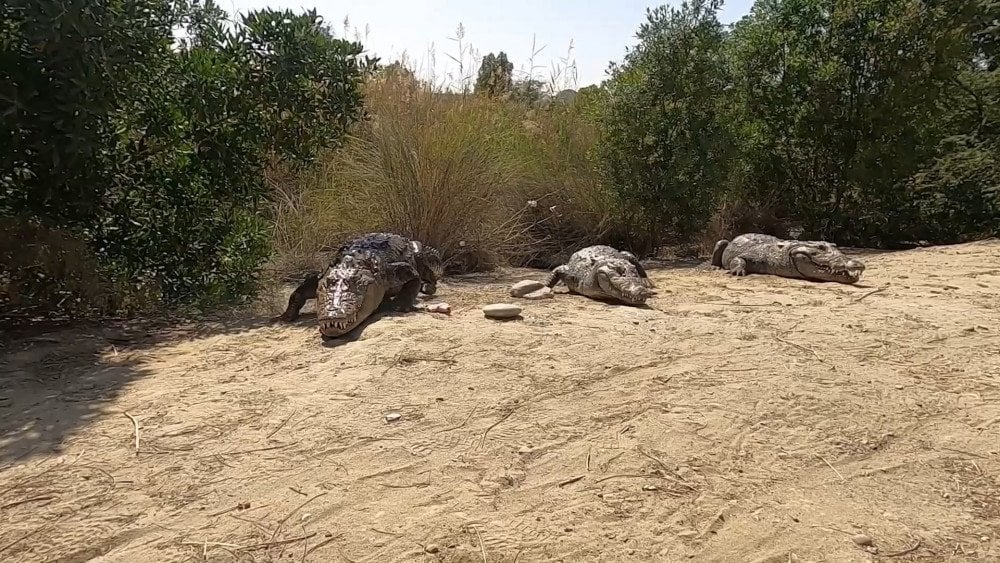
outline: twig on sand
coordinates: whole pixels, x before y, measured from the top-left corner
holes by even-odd
[[[817,454],[814,454],[818,459],[822,461],[836,473],[842,483],[846,483],[846,481],[842,474],[827,460],[823,457]]]
[[[54,496],[50,495],[45,495],[43,496],[38,496],[8,503],[1,506],[0,505],[0,509],[6,509],[25,504],[33,502],[39,502],[51,500],[55,498]]]
[[[488,559],[487,556],[484,542],[480,532],[478,528],[474,528],[480,544],[481,551],[481,555],[484,563],[488,563]]]
[[[248,551],[264,549],[294,543],[301,541],[307,540],[317,535],[315,532],[306,535],[277,541],[272,541],[246,546],[242,546],[233,544],[218,542],[182,542],[181,545],[195,546],[228,548],[237,551]]]
[[[891,553],[883,554],[882,556],[891,558],[904,556],[917,550],[921,547],[923,541],[919,538],[917,538],[914,545],[910,547],[900,551]]]
[[[583,479],[584,479],[585,476],[577,476],[572,478],[571,478],[558,483],[558,487],[563,487],[577,482]]]
[[[123,415],[130,419],[133,424],[134,430],[134,443],[135,455],[138,456],[140,449],[140,429],[139,420],[135,417],[126,411],[123,412]]]
[[[678,475],[674,475],[669,468],[663,461],[659,459],[647,452],[640,446],[637,449],[638,452],[645,457],[655,462],[668,474],[673,477],[674,477],[683,483],[687,484],[687,481],[682,477]]]
[[[282,429],[297,412],[296,408],[292,413],[281,422],[272,432],[267,435],[265,439],[269,439]]]
[[[514,414],[515,410],[512,409],[501,418],[501,419],[494,423],[485,430],[482,435],[479,447],[482,447],[485,443],[486,437],[489,432],[496,427],[502,423]]]
[[[478,407],[479,406],[475,406],[470,412],[463,422],[456,426],[441,430],[437,432],[438,434],[453,431],[461,428],[465,426],[475,413]]]
[[[881,287],[869,292],[868,292],[854,300],[854,303],[857,303],[870,296],[884,291],[888,288],[886,287]]]
[[[322,492],[308,499],[299,505],[294,509],[280,521],[272,534],[271,539],[272,543],[282,528],[285,522],[293,516],[297,512],[305,506],[320,497],[325,496],[328,492]]]
[[[800,350],[811,353],[815,357],[821,362],[830,365],[820,354],[811,348],[805,346],[776,336],[775,339],[781,342],[794,347]],[[831,366],[835,372],[836,370],[836,366]]]

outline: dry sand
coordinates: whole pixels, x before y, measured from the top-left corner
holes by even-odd
[[[700,267],[652,268],[661,292],[648,309],[613,306],[563,293],[543,302],[524,302],[523,320],[501,323],[483,319],[481,305],[504,300],[511,280],[542,273],[447,280],[434,300],[452,304],[452,317],[420,313],[379,318],[354,341],[322,347],[311,314],[289,327],[262,322],[201,324],[183,329],[81,328],[6,342],[0,365],[0,561],[131,562],[230,561],[758,561],[998,561],[1000,552],[1000,241],[973,244],[868,256],[866,278],[860,286],[817,284],[764,276],[736,278]],[[872,539],[870,547],[854,543],[857,533]]]

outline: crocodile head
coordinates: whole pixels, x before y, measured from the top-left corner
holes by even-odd
[[[385,295],[385,287],[379,280],[376,264],[372,261],[346,254],[338,263],[330,265],[320,278],[317,289],[317,318],[320,332],[324,337],[333,338],[344,335],[356,328],[378,308]]]
[[[606,259],[598,262],[596,276],[597,282],[602,291],[609,297],[630,305],[643,305],[647,299],[655,294],[645,279],[640,277],[635,267],[626,260],[622,259]]]
[[[865,268],[864,264],[858,260],[849,258],[841,252],[837,245],[823,241],[796,241],[789,247],[788,252],[793,267],[805,279],[853,284],[858,282]]]
[[[428,295],[433,295],[436,291],[436,281],[442,279],[444,272],[444,263],[439,252],[434,248],[415,240],[410,242],[411,248],[415,254],[419,254],[421,258],[415,261],[418,272],[422,280],[425,280],[422,284],[421,291]],[[427,280],[436,280],[432,282]]]

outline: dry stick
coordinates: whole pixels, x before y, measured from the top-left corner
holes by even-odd
[[[306,535],[288,539],[276,541],[272,541],[238,548],[239,551],[245,551],[263,549],[297,542],[307,540],[317,535],[318,533],[314,532]]]
[[[600,483],[609,480],[619,478],[663,478],[657,475],[647,474],[617,474],[598,479],[595,483]]]
[[[453,431],[461,428],[465,426],[475,413],[478,407],[478,405],[471,410],[469,414],[462,423],[456,426],[442,430],[437,432],[438,434]]]
[[[846,483],[846,481],[842,474],[828,461],[824,458],[817,454],[813,454],[822,461],[834,471],[837,475],[842,483]]]
[[[922,544],[922,540],[919,538],[917,538],[915,544],[908,548],[901,551],[885,554],[884,553],[883,557],[890,557],[890,558],[903,556],[913,552],[920,548]]]
[[[336,540],[340,536],[328,538],[321,542],[313,546],[306,551],[303,557],[302,561],[305,561],[306,557],[314,551]]]
[[[268,440],[285,426],[293,416],[298,412],[296,408],[292,413],[281,422],[271,433],[267,435],[265,439]]]
[[[5,504],[0,507],[0,509],[6,509],[14,507],[19,505],[37,501],[45,501],[54,499],[56,497],[49,495],[39,496],[26,499]]]
[[[638,447],[637,450],[640,454],[655,462],[670,476],[681,482],[685,486],[690,489],[694,489],[682,476],[674,474],[664,462],[646,452],[642,447]]]
[[[135,455],[138,456],[139,455],[140,441],[140,428],[138,419],[136,418],[126,411],[124,411],[123,414],[132,421],[134,428],[134,441]]]
[[[577,482],[583,479],[584,479],[585,476],[578,476],[566,480],[558,484],[558,487],[563,487]]]
[[[854,300],[854,303],[857,303],[870,296],[881,292],[886,290],[888,287],[883,287],[876,289],[865,294]]]
[[[827,363],[825,359],[821,356],[814,350],[805,346],[784,339],[780,337],[774,337],[779,341],[797,348],[803,351],[808,352],[815,356],[819,361],[823,363]],[[835,372],[836,370],[836,366],[831,366]]]
[[[479,540],[481,550],[481,554],[483,559],[483,563],[488,563],[488,561],[484,542],[480,532],[478,528],[474,528],[475,531]]]
[[[499,420],[486,429],[483,434],[481,439],[480,446],[481,448],[485,443],[486,437],[489,432],[497,426],[512,416],[515,411],[511,410],[506,414]]]
[[[279,522],[271,537],[272,542],[276,536],[279,532],[286,521],[299,510],[314,500],[327,494],[327,492],[322,492],[308,499],[294,509]]]

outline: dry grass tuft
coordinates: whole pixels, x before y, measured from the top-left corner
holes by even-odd
[[[366,102],[371,118],[355,128],[343,149],[330,153],[306,173],[297,175],[275,171],[273,176],[276,192],[275,271],[285,278],[318,267],[322,253],[352,234],[385,229],[413,237],[440,249],[451,272],[484,271],[509,263],[547,266],[553,258],[589,244],[610,239],[621,223],[612,198],[599,181],[589,152],[596,138],[596,129],[572,103],[529,104],[511,98],[495,99],[434,88],[403,72],[373,78],[366,88]]]

